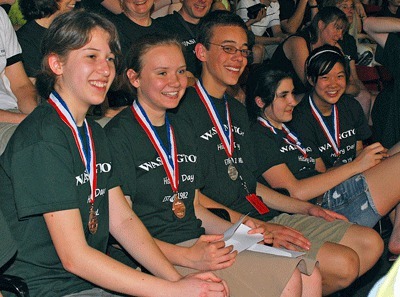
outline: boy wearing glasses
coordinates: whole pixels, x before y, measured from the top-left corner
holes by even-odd
[[[373,232],[364,232],[360,237],[359,230],[349,223],[339,219],[344,219],[339,215],[305,202],[282,195],[258,183],[253,173],[257,167],[249,132],[249,122],[246,110],[242,105],[225,93],[228,86],[236,84],[247,63],[247,58],[250,54],[247,42],[246,27],[239,16],[220,11],[210,13],[200,21],[196,49],[196,56],[202,63],[202,73],[200,79],[193,88],[188,89],[177,110],[177,114],[191,122],[198,142],[199,152],[199,162],[204,178],[204,186],[201,190],[200,200],[202,205],[208,208],[225,208],[230,214],[232,222],[236,222],[242,214],[250,213],[267,231],[272,233],[274,246],[307,251],[306,257],[319,260],[323,283],[323,294],[328,295],[351,284],[357,276],[370,268],[377,260],[365,252],[374,249],[370,242],[376,242],[379,236]],[[272,208],[285,212],[302,214],[298,215],[280,214]],[[365,240],[364,233],[371,234],[370,240]],[[340,265],[336,264],[340,258]],[[272,224],[266,222],[272,220]]]

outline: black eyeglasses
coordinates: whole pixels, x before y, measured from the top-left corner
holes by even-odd
[[[208,43],[210,44],[222,47],[223,51],[229,54],[233,54],[232,55],[239,51],[243,57],[249,57],[252,53],[252,51],[248,49],[239,49],[233,46],[229,45],[225,45],[217,44],[209,42]]]

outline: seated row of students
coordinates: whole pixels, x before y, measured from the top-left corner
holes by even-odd
[[[177,115],[168,116],[172,121],[166,121],[166,109],[176,106],[185,89],[185,62],[176,42],[148,44],[132,50],[132,67],[126,72],[130,82],[137,90],[136,105],[117,116],[106,130],[111,138],[115,130],[126,139],[117,138],[114,149],[127,149],[127,153],[111,153],[104,132],[97,126],[84,118],[90,105],[102,103],[115,74],[114,56],[119,52],[114,27],[101,17],[81,12],[63,14],[53,22],[44,38],[45,70],[38,78],[37,86],[43,98],[50,94],[49,101],[39,107],[19,126],[1,159],[1,207],[18,242],[19,252],[10,272],[25,277],[34,295],[66,295],[97,286],[125,294],[138,295],[197,296],[200,290],[209,290],[209,296],[226,296],[229,291],[221,279],[210,274],[202,274],[182,279],[167,259],[177,264],[200,270],[232,267],[221,271],[234,292],[241,289],[239,272],[246,264],[253,272],[255,263],[265,262],[256,274],[266,280],[254,282],[255,296],[265,294],[264,282],[269,279],[274,291],[273,296],[316,296],[330,293],[346,286],[374,264],[382,251],[382,242],[376,231],[339,220],[332,222],[323,221],[344,217],[308,203],[281,195],[257,183],[252,173],[254,164],[251,146],[246,145],[249,134],[245,108],[224,93],[228,85],[236,83],[246,64],[248,54],[246,29],[240,18],[230,13],[216,12],[203,18],[196,53],[203,65],[201,80],[194,89],[189,89]],[[204,232],[194,214],[201,219],[205,232],[220,233],[230,225],[216,218],[202,206],[219,205],[214,199],[238,211],[250,212],[259,219],[251,232],[266,232],[264,240],[275,245],[307,250],[308,277],[295,268],[304,260],[265,256],[261,259],[250,252],[238,256],[221,242],[222,236],[203,237],[190,247],[177,247],[157,240],[155,244],[122,195],[128,195],[155,237],[165,238],[169,231],[163,229],[167,222],[187,226],[188,233],[170,240],[174,243],[199,236]],[[104,256],[109,231],[127,252],[151,272],[167,281],[139,273]],[[278,215],[272,224],[261,223],[272,216],[263,214],[266,209],[264,202],[272,208],[305,215]],[[122,129],[133,124],[141,139],[135,139],[134,147],[146,147],[146,151],[128,148],[132,145],[132,131]],[[199,96],[201,92],[204,100],[222,116],[213,116],[214,124]],[[119,189],[119,171],[133,177],[122,183],[124,193]],[[283,268],[277,278],[272,279],[272,266]],[[147,193],[162,182],[163,193]],[[122,172],[127,157],[136,165]],[[190,126],[183,125],[185,118],[194,124],[194,134],[190,136]],[[318,268],[314,268],[315,259],[321,262],[322,288]],[[148,205],[148,197],[155,195],[163,199]],[[230,210],[232,221],[237,221],[238,213]],[[186,174],[177,174],[180,164]],[[177,157],[169,163],[168,153]],[[147,137],[147,131],[154,139],[154,145]],[[199,163],[193,163],[192,155],[198,157]],[[255,276],[248,274],[248,285]],[[154,216],[160,216],[154,227]],[[198,150],[195,145],[200,138],[200,146]],[[198,259],[199,249],[204,258]],[[162,254],[156,244],[163,250],[167,258]],[[181,193],[179,187],[188,187]],[[152,220],[145,219],[150,213]],[[168,170],[163,172],[166,162]],[[81,67],[75,67],[78,60]]]

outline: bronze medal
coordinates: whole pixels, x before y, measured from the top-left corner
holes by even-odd
[[[172,209],[175,215],[180,219],[181,219],[185,217],[185,214],[186,208],[184,204],[178,197],[179,196],[177,192],[176,194],[175,192],[172,207]]]
[[[89,231],[91,234],[95,234],[97,232],[98,226],[98,216],[95,211],[93,205],[91,205],[89,213],[89,218],[88,227]]]
[[[235,181],[238,177],[238,171],[235,166],[231,163],[228,166],[228,174],[231,180]]]

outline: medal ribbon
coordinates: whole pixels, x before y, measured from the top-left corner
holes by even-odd
[[[229,158],[232,158],[234,147],[234,143],[232,127],[231,119],[227,100],[226,100],[224,96],[226,115],[228,130],[227,132],[223,127],[223,124],[217,111],[215,107],[208,94],[201,84],[200,80],[198,80],[195,85],[195,89],[201,100],[205,106],[210,118],[211,118],[213,124],[217,131],[217,133],[224,147],[226,153]]]
[[[153,145],[161,159],[164,168],[170,181],[171,188],[175,194],[178,190],[179,180],[179,169],[177,155],[176,142],[173,129],[168,120],[168,118],[166,115],[165,121],[167,132],[167,136],[169,147],[169,152],[163,144],[157,132],[154,127],[151,123],[140,103],[135,100],[132,105],[131,108],[134,116],[146,133]]]
[[[84,123],[84,129],[87,139],[88,144],[86,151],[83,144],[83,140],[78,130],[77,124],[73,118],[71,113],[66,104],[57,92],[53,91],[50,95],[48,100],[49,104],[53,106],[56,111],[61,119],[70,129],[72,133],[74,138],[81,158],[87,172],[88,171],[91,188],[91,194],[88,199],[88,203],[93,205],[95,200],[95,191],[97,187],[96,157],[95,148],[93,139],[92,135],[92,131],[85,118]]]
[[[338,157],[340,154],[340,149],[339,151],[340,145],[339,130],[340,130],[338,110],[336,104],[333,104],[332,107],[333,127],[333,131],[330,130],[321,113],[311,98],[311,96],[309,96],[309,102],[311,107],[311,111],[314,117],[323,131],[328,141],[331,145],[333,149],[336,156]]]
[[[292,132],[289,129],[283,122],[282,125],[282,129],[286,137],[282,137],[282,138],[286,143],[290,145],[294,145],[302,154],[306,159],[308,156],[306,150],[302,145],[300,141],[296,135]],[[260,124],[265,127],[270,129],[274,134],[278,134],[277,133],[275,129],[272,125],[267,119],[260,117],[256,118]]]

